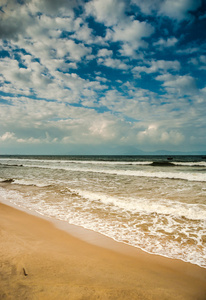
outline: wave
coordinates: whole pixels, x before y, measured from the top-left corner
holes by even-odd
[[[39,168],[57,170],[61,170],[79,172],[85,172],[100,173],[113,175],[126,176],[146,177],[151,178],[172,179],[177,179],[190,181],[205,182],[206,182],[206,173],[202,173],[180,172],[168,172],[156,171],[158,172],[139,170],[127,170],[109,169],[111,170],[105,169],[97,169],[84,167],[82,168],[75,167],[73,168],[70,166],[54,166],[32,165],[26,165],[26,164],[23,166],[28,167]]]
[[[12,161],[24,163],[25,162],[33,162],[51,164],[75,164],[98,165],[143,165],[164,166],[174,166],[195,167],[206,167],[206,161],[198,161],[194,162],[190,161],[186,162],[180,161],[169,161],[165,160],[144,161],[141,160],[137,161],[130,160],[124,161],[120,161],[98,160],[72,160],[50,159],[38,159],[18,158],[0,158],[0,161],[5,161],[9,162]],[[18,164],[0,163],[0,165],[7,167],[16,166],[22,167],[24,165],[22,164]]]
[[[167,167],[170,166],[168,167],[172,166],[175,166],[175,164],[170,162],[164,161],[158,161],[160,162],[154,161],[156,162],[152,162],[151,165],[154,166]]]
[[[61,164],[65,163],[78,164],[82,164],[101,165],[149,165],[153,162],[151,161],[108,161],[90,160],[52,160],[46,159],[48,160],[38,159],[17,159],[13,158],[9,159],[4,158],[0,158],[0,162],[1,160],[12,161],[31,162],[51,163],[52,164],[56,163]],[[18,165],[5,164],[3,165],[12,166],[20,166]],[[1,166],[1,162],[0,164]]]
[[[4,164],[0,163],[0,166],[3,167],[23,167],[22,163],[21,165],[15,164]]]
[[[10,178],[8,179],[6,179],[0,180],[0,183],[13,183],[14,181],[14,179]]]
[[[76,166],[72,167],[72,165],[68,166],[58,165],[59,166],[51,165],[37,165],[23,164],[22,167],[37,168],[46,169],[57,170],[61,170],[77,172],[85,172],[98,173],[114,175],[121,176],[127,176],[146,177],[151,178],[172,179],[177,179],[190,181],[205,182],[206,182],[206,174],[204,169],[198,170],[202,172],[194,172],[195,170],[192,172],[185,172],[177,171],[169,172],[164,170],[164,172],[162,171],[149,171],[148,169],[142,170],[131,170],[109,169],[103,169],[105,168],[98,169],[81,166],[83,167],[80,167]],[[162,166],[164,165],[158,163],[158,164],[154,166]]]
[[[161,161],[155,161],[150,164],[151,166],[168,167],[180,166],[189,167],[206,167],[206,162],[177,162]]]
[[[44,187],[48,187],[52,185],[50,184],[49,184],[37,182],[26,180],[20,179],[22,180],[18,179],[9,178],[7,179],[0,179],[0,183],[7,183],[25,186],[29,186]]]
[[[48,183],[37,182],[26,180],[21,179],[21,180],[18,179],[17,181],[17,179],[13,181],[13,184],[15,184],[29,186],[44,187],[48,187],[52,185]]]
[[[174,166],[195,167],[206,167],[206,163],[205,161],[197,162],[177,162],[161,161],[153,161],[150,165],[154,166],[158,166],[162,167],[160,166],[167,167]]]
[[[197,222],[196,217],[204,219],[204,217],[201,213],[203,206],[197,205],[186,205],[182,203],[175,203],[166,201],[160,199],[160,203],[151,205],[151,201],[146,202],[145,199],[134,200],[133,198],[128,199],[134,207],[136,201],[136,210],[143,214],[142,222],[139,218],[140,223],[144,224],[146,219],[144,214],[153,214],[155,222],[151,223],[149,229],[151,234],[143,234],[140,226],[137,231],[135,224],[139,225],[136,220],[136,215],[134,214],[133,222],[126,222],[121,217],[121,211],[128,209],[128,204],[125,199],[117,198],[98,193],[88,193],[88,191],[75,189],[70,191],[82,197],[94,207],[100,202],[104,204],[104,209],[106,206],[117,208],[117,214],[120,217],[108,221],[105,217],[99,218],[96,214],[92,216],[91,209],[88,213],[87,211],[73,210],[70,204],[63,198],[61,203],[57,202],[45,201],[40,197],[35,198],[35,202],[30,200],[30,196],[25,200],[23,194],[17,191],[8,190],[0,188],[0,196],[8,202],[28,210],[36,212],[44,216],[57,219],[95,231],[121,242],[140,248],[145,251],[173,258],[191,262],[206,268],[206,260],[203,247],[204,230],[198,230],[199,223],[204,229],[204,221]],[[180,237],[180,243],[171,239],[166,239],[166,243],[161,239],[162,232],[174,234]],[[198,248],[196,243],[188,244],[184,243],[185,239],[180,235],[183,234],[189,237],[190,232],[195,233],[195,237],[190,239],[198,242]],[[161,223],[161,212],[169,222],[167,224]],[[134,210],[127,214],[128,218],[132,217]],[[188,222],[187,218],[188,216],[195,221]],[[172,216],[178,216],[180,221],[176,224],[177,218]],[[81,204],[85,209],[85,200]],[[156,209],[160,211],[156,215]],[[120,208],[120,215],[118,213]],[[160,216],[159,222],[157,222]]]
[[[151,200],[144,198],[133,198],[129,197],[125,198],[110,196],[105,194],[76,189],[71,189],[71,191],[74,195],[78,195],[87,200],[94,202],[98,201],[106,205],[112,206],[116,209],[120,209],[125,211],[129,211],[134,214],[135,213],[151,214],[154,213],[166,215],[172,215],[176,217],[183,217],[192,220],[206,220],[206,205],[200,204],[192,204],[182,203],[177,201],[158,199],[158,203],[152,199]]]
[[[178,166],[193,167],[206,167],[206,163],[205,161],[202,161],[198,162],[173,162],[174,165]]]

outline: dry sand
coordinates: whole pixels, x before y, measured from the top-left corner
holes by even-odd
[[[156,299],[161,300],[178,299],[206,300],[206,269],[194,265],[149,254],[131,247],[124,246],[120,243],[115,243],[116,250],[108,249],[87,243],[57,228],[51,223],[45,220],[15,209],[0,203],[0,299],[28,299],[49,300],[56,299],[60,300],[71,299],[112,299],[125,299],[129,300],[136,299]]]

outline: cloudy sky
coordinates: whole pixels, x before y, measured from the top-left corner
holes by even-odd
[[[206,0],[39,0],[1,0],[0,6],[0,154],[135,154],[138,149],[145,151],[165,150],[176,151],[206,151],[206,31]]]

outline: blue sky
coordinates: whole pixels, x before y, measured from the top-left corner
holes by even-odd
[[[206,100],[206,2],[202,0],[69,0],[1,0],[0,11],[0,154],[136,154],[138,149],[145,151],[167,150],[188,152],[206,151],[206,120],[205,116]]]

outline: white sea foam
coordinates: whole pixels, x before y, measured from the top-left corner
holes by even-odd
[[[114,239],[143,249],[148,252],[188,261],[206,267],[206,259],[204,251],[205,241],[204,242],[206,215],[205,188],[206,176],[204,170],[206,162],[170,162],[165,165],[157,164],[152,166],[150,161],[139,162],[104,161],[62,160],[58,159],[52,160],[42,159],[4,159],[0,158],[0,163],[13,165],[12,169],[2,166],[2,180],[13,178],[10,184],[0,184],[0,195],[4,200],[46,216],[58,219],[99,232]],[[24,165],[20,168],[14,165]]]
[[[195,166],[202,167],[206,167],[206,161],[202,161],[198,162],[173,162],[173,164],[178,166],[182,166],[197,167]]]
[[[5,158],[0,158],[0,162],[2,161],[3,163],[7,162],[9,164],[16,162],[21,163],[27,162],[25,163],[32,162],[50,164],[84,164],[89,165],[87,164],[96,165],[149,165],[153,162],[151,161],[116,161],[92,160],[61,160],[37,159],[27,159],[23,158],[21,159],[9,158],[11,159]]]
[[[72,224],[81,226],[95,231],[101,233],[118,241],[126,243],[136,247],[139,247],[148,252],[154,253],[173,258],[178,258],[201,266],[206,268],[206,258],[204,252],[198,252],[196,246],[180,244],[174,241],[166,240],[162,239],[161,229],[169,233],[178,230],[188,236],[191,231],[191,226],[194,226],[193,231],[195,234],[195,226],[201,226],[196,224],[192,225],[188,223],[184,224],[178,224],[182,229],[178,229],[176,222],[172,215],[167,214],[171,212],[168,206],[164,203],[152,208],[151,208],[149,203],[145,206],[144,199],[140,200],[136,208],[141,212],[149,214],[157,210],[162,209],[162,212],[157,212],[153,217],[153,221],[148,229],[151,235],[146,234],[139,229],[140,227],[134,226],[147,223],[146,215],[142,220],[135,221],[135,219],[126,214],[131,221],[127,221],[123,218],[121,221],[121,214],[118,214],[119,217],[111,220],[97,217],[97,215],[93,215],[88,211],[84,209],[83,211],[77,210],[65,199],[60,202],[48,202],[43,198],[44,194],[39,194],[31,199],[31,194],[25,198],[24,194],[18,191],[6,190],[0,187],[0,194],[3,199],[21,207],[37,212],[42,215],[49,217],[53,217],[57,219],[66,221]],[[107,205],[115,206],[119,209],[128,210],[128,203],[124,203],[116,197],[108,197],[102,194],[88,193],[87,191],[77,190],[73,190],[72,193],[78,193],[89,201],[87,205],[93,201],[91,207],[95,205],[95,201],[100,201]],[[202,244],[201,237],[204,233],[203,230],[199,230],[195,238],[196,242],[201,246]],[[167,219],[167,225],[163,224],[160,219],[161,213],[163,213]],[[180,204],[185,214],[187,207]],[[85,208],[85,201],[76,206],[81,206]]]
[[[12,183],[12,184],[16,184],[28,186],[33,186],[42,187],[46,187],[50,185],[49,183],[47,184],[48,183],[37,182],[39,181],[30,180],[18,179],[20,180],[15,179]]]
[[[152,178],[156,178],[175,179],[179,179],[191,181],[199,181],[206,182],[206,173],[194,172],[177,172],[157,171],[151,170],[153,171],[135,170],[131,170],[109,169],[103,169],[105,168],[100,169],[83,167],[82,168],[69,166],[53,166],[47,165],[49,166],[41,165],[32,165],[22,164],[26,167],[40,168],[58,170],[74,171],[79,172],[86,172],[101,173],[114,175],[129,176],[145,177]]]
[[[30,159],[24,158],[0,158],[0,162],[2,161],[3,163],[7,162],[8,164],[12,162],[12,163],[17,162],[15,163],[32,162],[50,164],[84,164],[89,165],[87,164],[96,165],[146,165],[150,165],[154,162],[152,161],[118,161],[98,160],[75,160],[47,159],[34,159],[28,158]],[[185,162],[169,161],[165,160],[165,164],[179,166],[197,167],[196,166],[202,167],[206,167],[206,161],[189,162]],[[156,162],[161,164],[162,161],[156,161]]]
[[[11,184],[13,184],[25,186],[30,186],[45,187],[50,186],[51,183],[46,183],[40,182],[33,180],[18,179],[14,179],[0,178],[0,183],[5,183],[10,181]]]
[[[115,209],[122,209],[126,211],[130,211],[132,213],[138,213],[136,212],[148,214],[155,213],[167,215],[172,215],[178,217],[184,217],[193,220],[206,220],[206,205],[200,204],[193,204],[181,203],[181,202],[162,199],[158,199],[158,201],[154,201],[153,199],[139,198],[133,198],[129,197],[125,198],[121,197],[114,197],[104,194],[81,190],[75,189],[71,189],[71,191],[90,201],[99,201],[106,205],[113,205]]]

